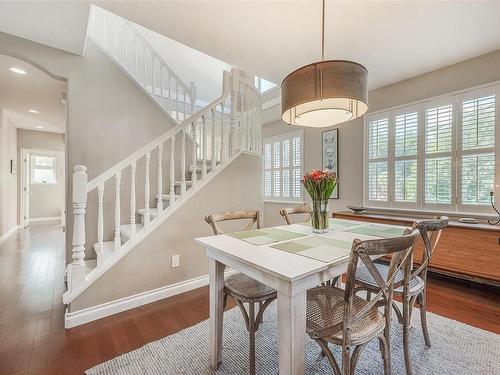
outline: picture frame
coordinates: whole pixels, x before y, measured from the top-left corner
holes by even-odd
[[[338,149],[338,129],[333,129],[322,132],[322,169],[332,171],[336,173],[337,177],[339,176]],[[332,193],[330,199],[339,199],[339,185],[337,182],[337,185]]]

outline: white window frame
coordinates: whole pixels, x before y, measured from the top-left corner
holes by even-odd
[[[35,152],[30,155],[30,185],[58,185],[57,167],[57,156],[56,154],[40,152]],[[35,181],[34,177],[36,169],[52,170],[54,177],[54,182],[48,182],[44,183]],[[52,167],[44,166],[40,166],[36,168],[33,159],[37,157],[42,157],[53,158],[54,162]]]
[[[297,167],[293,167],[293,139],[298,137],[300,140],[300,169],[299,176],[302,177],[304,173],[304,131],[302,130],[295,131],[270,137],[263,139],[263,150],[265,150],[265,145],[269,143],[271,146],[271,169],[265,169],[265,161],[264,159],[263,178],[263,183],[265,184],[265,171],[271,171],[271,196],[264,196],[264,202],[300,203],[304,203],[304,193],[302,183],[300,186],[300,197],[293,197],[293,169],[297,169]],[[280,168],[274,168],[274,155],[273,144],[279,141],[280,143],[284,140],[289,140],[290,144],[289,155],[289,167],[283,167],[282,164],[283,155],[281,145],[280,148]],[[290,170],[289,181],[289,197],[283,197],[283,170]],[[274,197],[274,170],[280,170],[280,193],[279,197]]]
[[[473,155],[494,152],[495,165],[494,188],[496,197],[500,197],[500,81],[487,84],[432,98],[388,109],[367,114],[364,121],[363,192],[364,207],[377,209],[399,211],[418,211],[456,214],[465,213],[471,215],[475,214],[479,216],[492,213],[490,204],[462,204],[461,180],[462,156],[469,154]],[[425,162],[425,109],[448,104],[452,104],[452,148],[451,153],[444,152],[434,154],[437,156],[451,154],[452,165],[451,176],[451,187],[452,195],[450,204],[425,203],[425,188],[424,184]],[[395,157],[395,117],[409,112],[417,111],[418,120],[417,161],[417,202],[395,202],[395,160],[410,160],[415,158],[409,156]],[[479,150],[462,150],[462,103],[469,98],[487,96],[495,93],[495,146],[488,149]],[[387,159],[388,167],[388,201],[369,200],[368,172],[369,138],[369,122],[383,118],[388,118],[388,155]],[[376,159],[371,159],[372,163]]]

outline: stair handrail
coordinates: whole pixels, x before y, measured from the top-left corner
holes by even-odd
[[[229,81],[231,74],[229,71],[223,71],[223,88],[221,96],[214,100],[202,109],[198,111],[183,121],[132,154],[97,176],[87,183],[87,193],[97,188],[99,184],[103,183],[115,175],[118,171],[122,170],[143,156],[149,151],[154,149],[176,134],[183,130],[185,130],[194,122],[201,118],[214,108],[219,105],[228,97],[230,85]]]

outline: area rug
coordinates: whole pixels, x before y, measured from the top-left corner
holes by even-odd
[[[214,374],[248,374],[248,335],[240,312],[236,307],[224,314],[223,349],[223,359],[218,371],[211,371],[209,364],[209,322],[205,321],[172,335],[115,358],[86,371],[87,375],[92,375],[181,374],[197,375]],[[419,314],[415,314],[411,337],[412,361],[415,375],[439,375],[450,374],[477,375],[500,374],[500,336],[471,326],[429,313],[428,322],[432,345],[431,349],[425,347],[420,327]],[[265,312],[265,320],[257,332],[256,366],[258,374],[278,374],[277,322],[276,301]],[[383,374],[383,364],[376,339],[367,346],[361,355],[356,374],[365,375]],[[333,374],[328,362],[320,353],[318,345],[307,337],[306,342],[306,374]],[[395,321],[392,328],[391,356],[392,374],[405,374],[401,326]],[[339,347],[333,347],[338,360],[340,352]]]

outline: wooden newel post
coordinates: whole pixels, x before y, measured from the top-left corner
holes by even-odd
[[[84,260],[85,254],[85,217],[87,202],[87,185],[88,177],[86,172],[87,168],[81,165],[74,166],[73,181],[73,211],[74,215],[73,232],[73,239],[72,262],[68,268],[68,284],[69,290],[73,289],[85,280],[86,269]]]

